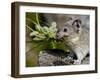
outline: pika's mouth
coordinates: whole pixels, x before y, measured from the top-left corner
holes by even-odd
[[[69,36],[67,35],[62,36],[67,38]]]
[[[64,35],[58,34],[56,36],[57,41],[63,41],[68,38],[68,35]]]

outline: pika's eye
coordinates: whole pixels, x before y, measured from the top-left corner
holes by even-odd
[[[67,32],[67,28],[64,28],[64,32]]]

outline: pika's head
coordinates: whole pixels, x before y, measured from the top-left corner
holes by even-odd
[[[63,27],[59,30],[58,29],[57,35],[57,39],[61,39],[62,38],[67,40],[71,40],[69,41],[74,40],[78,39],[78,38],[82,31],[82,21],[79,19],[75,19],[77,20],[70,20],[65,23]]]

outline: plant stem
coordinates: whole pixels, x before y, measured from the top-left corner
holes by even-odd
[[[52,47],[54,50],[56,48],[55,45],[54,41],[51,41]]]
[[[38,25],[40,25],[39,21],[38,17],[39,19],[38,14],[37,12],[36,15],[36,20]]]
[[[26,26],[29,30],[34,31],[34,30],[27,25]]]
[[[39,48],[39,46],[43,43],[38,43],[38,44],[34,46],[29,50],[25,53],[27,54],[31,51],[37,49],[35,48]]]
[[[31,22],[36,25],[38,24],[32,20],[28,18],[25,19]]]

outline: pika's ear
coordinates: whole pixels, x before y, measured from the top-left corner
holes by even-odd
[[[82,24],[82,21],[79,19],[77,19],[71,24],[74,25],[78,28],[82,26],[78,26]]]
[[[72,24],[72,27],[73,25],[76,29],[77,33],[79,33],[81,29],[82,25],[81,27],[82,24],[82,21],[80,19],[76,19]]]

